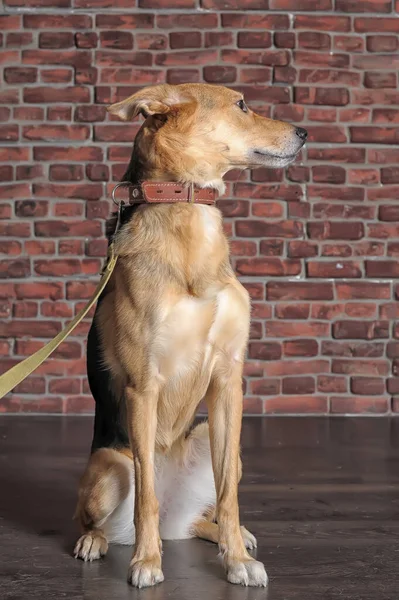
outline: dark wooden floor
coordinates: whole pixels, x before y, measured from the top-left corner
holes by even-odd
[[[106,559],[87,565],[70,557],[77,534],[72,517],[78,478],[85,464],[91,435],[91,420],[86,418],[0,417],[0,600],[64,599],[122,600],[205,600],[397,600],[399,596],[399,419],[364,419],[290,418],[246,419],[243,428],[243,457],[245,473],[240,492],[242,522],[258,537],[258,558],[265,562],[271,582],[266,590],[241,588],[227,583],[217,559],[216,546],[199,540],[164,543],[164,583],[150,590],[136,591],[127,585],[126,576],[131,549],[112,546]]]

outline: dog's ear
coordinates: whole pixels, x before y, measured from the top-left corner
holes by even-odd
[[[182,93],[178,86],[164,84],[145,88],[122,101],[111,105],[106,109],[113,114],[125,121],[130,121],[140,113],[145,117],[152,115],[164,115],[170,111],[173,106],[191,101],[188,97]]]

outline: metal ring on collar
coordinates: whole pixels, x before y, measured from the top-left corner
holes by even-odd
[[[128,181],[122,181],[124,182],[120,182],[117,184],[116,185],[112,191],[112,200],[115,205],[119,207],[121,205],[120,204],[124,203],[123,200],[119,201],[116,198],[115,193],[116,195],[116,190],[120,187],[130,185],[130,182]]]

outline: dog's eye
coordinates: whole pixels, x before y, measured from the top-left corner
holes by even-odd
[[[242,99],[237,102],[237,106],[244,112],[246,113],[248,112],[248,108],[244,100]]]

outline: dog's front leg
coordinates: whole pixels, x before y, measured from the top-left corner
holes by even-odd
[[[136,540],[132,559],[129,567],[128,580],[131,584],[139,588],[151,586],[163,581],[164,577],[161,568],[161,544],[159,536],[159,508],[154,489],[154,459],[155,439],[157,423],[157,406],[159,391],[156,385],[141,390],[131,387],[127,387],[126,394],[130,441],[133,455],[135,472],[135,502],[134,519]]]
[[[217,497],[217,520],[219,527],[219,547],[227,574],[227,578],[229,582],[249,586],[267,586],[267,575],[263,564],[253,559],[246,551],[240,529],[238,500],[239,462],[240,440],[242,413],[242,395],[241,366],[237,363],[232,366],[218,370],[213,377],[206,396],[209,414],[210,435],[212,459]]]

